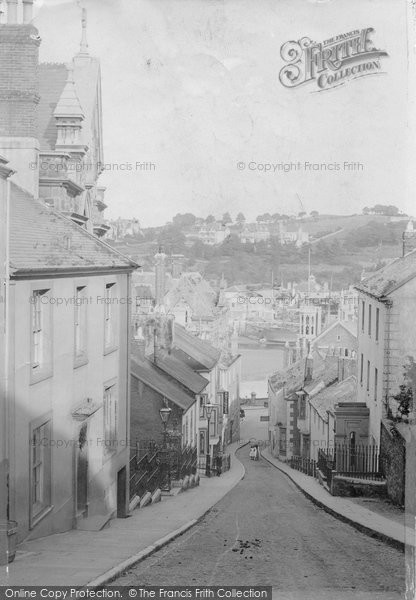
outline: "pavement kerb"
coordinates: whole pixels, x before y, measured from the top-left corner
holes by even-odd
[[[222,497],[195,519],[191,520],[172,532],[161,538],[138,553],[128,558],[85,585],[84,587],[93,588],[100,588],[111,582],[129,568],[139,563],[186,532],[203,519],[215,506],[220,501],[245,477],[245,466],[239,461],[242,468],[242,473],[238,480],[234,483],[232,487],[226,491]],[[248,440],[235,448],[234,457],[237,451],[248,444]]]
[[[359,523],[330,507],[305,490],[291,475],[291,474],[274,463],[266,456],[262,453],[262,457],[274,467],[287,476],[306,497],[316,505],[339,520],[348,524],[370,537],[378,539],[391,546],[402,551],[405,551],[405,543],[400,541],[374,529],[365,526]]]

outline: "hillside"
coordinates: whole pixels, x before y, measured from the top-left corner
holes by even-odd
[[[299,281],[307,278],[310,258],[312,271],[319,281],[332,281],[333,286],[338,288],[359,282],[363,270],[370,271],[379,267],[387,261],[402,254],[402,235],[408,219],[378,215],[322,215],[295,220],[309,234],[312,242],[299,247],[292,243],[281,245],[275,237],[255,243],[242,243],[234,233],[218,245],[208,245],[199,240],[190,240],[185,236],[187,229],[183,223],[176,224],[170,223],[156,230],[144,230],[144,235],[137,239],[130,237],[112,244],[120,251],[128,255],[145,269],[152,268],[154,255],[161,245],[167,254],[182,254],[184,258],[184,268],[188,270],[199,270],[209,280],[218,281],[223,274],[230,284],[268,283],[272,280]]]

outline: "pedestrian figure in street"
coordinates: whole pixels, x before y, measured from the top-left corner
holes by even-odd
[[[256,450],[255,446],[251,446],[251,447],[249,455],[251,460],[255,460],[256,458]]]
[[[256,444],[254,448],[255,448],[255,456],[254,460],[258,461],[259,459],[260,454],[259,452],[259,448],[257,444]]]

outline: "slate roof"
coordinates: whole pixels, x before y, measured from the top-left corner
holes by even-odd
[[[138,267],[138,265],[66,217],[33,198],[30,194],[15,184],[11,182],[10,223],[10,264],[13,276],[35,273],[50,273],[55,271],[101,269],[126,269],[131,270]]]
[[[393,291],[408,281],[416,276],[416,249],[403,256],[396,259],[380,269],[370,276],[355,286],[355,289],[371,295],[377,298],[382,299],[389,295]]]
[[[270,377],[269,380],[270,385],[275,392],[284,387],[286,387],[289,391],[298,389],[303,384],[305,373],[305,359],[302,359],[292,364],[288,369],[277,372]]]
[[[338,356],[331,356],[322,361],[319,354],[319,360],[317,355],[314,361],[313,376],[313,380],[302,388],[309,394],[319,385],[325,386],[325,387],[333,383],[338,377]]]
[[[157,357],[157,367],[170,376],[174,378],[195,394],[201,393],[209,383],[209,380],[194,371],[187,365],[172,355],[165,353],[159,353]]]
[[[304,386],[306,359],[302,358],[286,369],[277,371],[269,379],[270,386],[275,392],[285,386],[287,394],[300,389]],[[312,347],[313,365],[313,380],[305,388],[314,388],[321,379],[333,381],[335,369],[329,362],[324,361],[319,353]]]
[[[357,381],[355,376],[351,376],[343,381],[327,387],[317,394],[310,398],[309,402],[316,410],[323,420],[327,421],[328,419],[327,411],[333,411],[337,402],[352,402],[356,401],[356,393]]]
[[[65,64],[54,63],[48,64],[39,64],[39,90],[40,100],[38,106],[38,119],[40,151],[53,151],[56,143],[57,131],[53,114],[60,97],[65,86],[68,74],[68,70]]]
[[[186,411],[192,406],[195,401],[195,396],[185,390],[149,360],[136,358],[131,360],[131,375],[145,384],[149,387],[168,399],[181,408]]]
[[[175,322],[174,327],[173,352],[177,357],[181,359],[193,369],[200,370],[211,370],[217,363],[220,357],[220,351],[201,339],[191,334],[183,327]]]

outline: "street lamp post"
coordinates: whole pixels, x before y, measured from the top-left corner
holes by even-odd
[[[214,405],[207,403],[209,404],[205,404],[205,413],[207,420],[207,428],[206,451],[206,456],[205,475],[209,478],[211,474],[210,461],[210,421],[213,409],[214,409]]]
[[[160,417],[162,421],[164,429],[163,434],[163,444],[165,456],[165,460],[167,464],[167,474],[168,478],[167,487],[168,487],[167,491],[170,491],[171,487],[170,474],[170,463],[168,458],[167,445],[167,426],[170,416],[171,412],[171,408],[167,407],[161,407],[159,413],[160,411]]]

